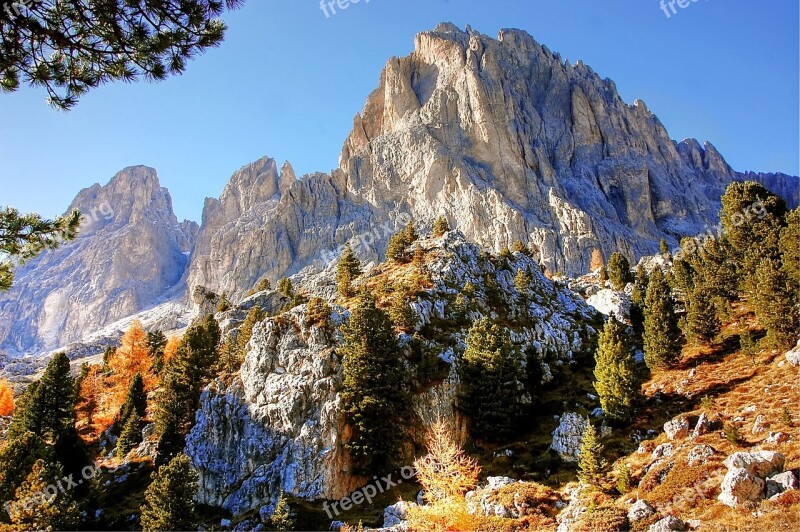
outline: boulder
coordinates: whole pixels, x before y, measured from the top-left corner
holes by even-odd
[[[560,420],[560,424],[553,433],[553,438],[550,448],[557,452],[565,461],[572,462],[577,461],[581,441],[585,430],[587,426],[587,420],[578,414],[570,412],[563,415]]]
[[[691,449],[687,457],[688,465],[691,466],[702,465],[711,457],[715,454],[715,450],[710,445],[697,445]]]
[[[726,459],[724,463],[729,470],[739,468],[746,469],[749,473],[762,479],[773,473],[783,471],[785,460],[785,456],[777,451],[763,451],[745,452],[739,452],[735,453]]]
[[[665,443],[657,446],[654,450],[652,454],[652,459],[658,459],[664,457],[668,457],[672,455],[673,451],[673,444],[669,443]]]
[[[406,518],[406,514],[409,506],[412,504],[405,501],[398,501],[398,502],[384,509],[384,518],[383,527],[386,528],[392,527],[401,524]]]
[[[690,425],[689,420],[684,417],[678,417],[672,420],[671,420],[664,424],[664,431],[669,439],[672,440],[685,438],[689,435]]]
[[[783,432],[770,432],[770,435],[763,441],[766,443],[770,443],[774,444],[783,443],[789,440],[789,435]]]
[[[800,339],[796,346],[791,350],[787,352],[785,356],[787,361],[794,367],[800,367]]]
[[[655,513],[655,509],[646,501],[642,499],[638,499],[630,508],[628,514],[628,520],[633,523],[646,519]]]
[[[797,479],[792,471],[785,471],[785,472],[774,475],[770,477],[766,480],[766,497],[771,498],[790,489],[798,489],[798,481]]]
[[[763,498],[766,481],[756,476],[746,469],[741,467],[734,467],[727,472],[720,487],[721,492],[718,498],[722,503],[732,507],[736,507],[743,503],[757,501]]]
[[[664,532],[677,531],[681,532],[685,530],[685,525],[681,520],[673,516],[666,516],[654,524],[649,527],[648,532]]]
[[[752,427],[751,432],[753,434],[759,434],[765,432],[766,428],[767,421],[765,415],[758,415],[755,420]]]

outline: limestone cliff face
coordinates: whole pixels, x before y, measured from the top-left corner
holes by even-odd
[[[83,215],[79,237],[56,250],[47,252],[16,270],[15,286],[9,292],[0,294],[0,347],[8,352],[44,351],[62,346],[117,320],[127,317],[151,306],[180,286],[199,228],[192,222],[179,223],[173,213],[170,195],[160,184],[155,170],[140,166],[122,170],[105,186],[95,185],[80,192],[67,210],[80,209]]]
[[[240,297],[262,274],[274,280],[320,260],[319,251],[333,248],[406,213],[423,226],[443,214],[470,239],[495,250],[516,240],[537,244],[540,259],[550,270],[579,275],[587,271],[592,250],[599,247],[606,257],[619,250],[633,259],[656,252],[661,237],[675,244],[680,236],[701,232],[706,225],[715,225],[720,196],[729,182],[745,177],[733,171],[714,147],[691,139],[678,143],[672,140],[658,118],[638,99],[632,106],[622,101],[613,82],[600,77],[581,61],[573,66],[520,30],[502,30],[497,39],[445,24],[417,36],[415,50],[409,57],[390,59],[344,144],[337,170],[296,181],[276,172],[274,161],[259,161],[254,168],[268,167],[263,173],[248,167],[234,177],[220,200],[208,200],[200,241],[219,243],[212,252],[200,248],[191,266],[190,282]],[[256,173],[256,187],[273,194],[267,203],[234,209],[243,181]],[[774,175],[769,180],[778,193],[790,188],[788,176]],[[385,239],[364,250],[363,258],[375,258],[385,250]],[[239,217],[246,211],[245,219],[258,222],[248,227]],[[288,187],[279,191],[278,180]]]
[[[341,335],[339,326],[350,317],[346,310],[335,305],[330,328],[306,325],[306,304],[280,316],[269,318],[256,326],[241,370],[231,383],[217,382],[204,391],[186,449],[200,475],[199,501],[239,514],[274,502],[281,490],[294,496],[311,499],[342,497],[365,480],[353,477],[343,445],[347,432],[341,409]],[[503,315],[512,325],[512,341],[523,350],[534,348],[539,357],[530,361],[541,366],[542,381],[554,380],[561,366],[574,363],[576,353],[586,350],[588,340],[594,333],[595,313],[577,295],[545,278],[535,260],[517,252],[506,263],[496,258],[490,260],[458,232],[451,232],[439,239],[427,239],[415,244],[424,250],[433,286],[411,302],[418,317],[417,331],[451,319],[454,297],[468,281],[476,287],[473,317]],[[455,420],[454,399],[458,380],[452,365],[464,351],[468,325],[457,327],[451,322],[447,333],[434,334],[428,339],[421,333],[426,348],[445,365],[444,377],[427,374],[416,384],[420,391],[412,397],[414,421],[408,436],[409,442],[424,434],[426,427],[438,418]],[[295,276],[294,282],[302,291],[328,298],[335,297],[328,288],[335,285],[335,267],[321,273]],[[531,272],[530,294],[519,294],[513,279],[519,269]],[[397,355],[404,357],[413,374],[416,355],[404,347]],[[379,265],[366,274],[365,279],[392,275]],[[495,280],[497,289],[492,293],[483,283],[487,276]],[[411,337],[401,335],[398,343],[405,346]],[[414,460],[412,451],[405,459]]]

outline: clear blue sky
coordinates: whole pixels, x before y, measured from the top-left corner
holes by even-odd
[[[299,174],[333,169],[353,118],[376,85],[387,58],[411,53],[415,34],[446,20],[496,37],[498,28],[519,27],[572,62],[580,59],[614,81],[627,103],[641,97],[666,125],[673,138],[694,137],[714,143],[736,170],[798,172],[798,0],[700,0],[667,19],[657,0],[369,0],[326,18],[317,0],[248,0],[241,10],[225,15],[229,26],[226,42],[190,63],[186,74],[159,83],[115,84],[91,91],[73,111],[65,114],[46,107],[43,90],[25,88],[13,94],[0,94],[0,203],[52,216],[62,213],[78,190],[97,182],[104,184],[121,168],[139,163],[154,167],[172,194],[178,217],[199,220],[205,196],[218,196],[233,171],[264,155],[291,162]]]

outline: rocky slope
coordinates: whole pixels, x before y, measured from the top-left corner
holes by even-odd
[[[172,210],[171,198],[167,190],[161,187],[155,169],[139,166],[122,170],[105,186],[95,185],[80,192],[67,210],[80,209],[83,214],[79,238],[54,251],[49,251],[17,269],[14,287],[9,292],[0,294],[0,348],[8,353],[45,351],[65,345],[108,324],[146,309],[173,293],[180,292],[181,283],[198,230],[194,222],[179,223]]]
[[[573,66],[520,30],[502,30],[496,39],[446,23],[416,36],[415,51],[408,57],[390,59],[344,145],[338,167],[330,174],[316,174],[295,182],[289,168],[278,174],[274,160],[260,160],[234,176],[220,200],[208,200],[200,241],[220,243],[215,249],[201,248],[191,264],[190,284],[240,297],[263,275],[273,280],[321,260],[321,253],[362,235],[370,245],[363,256],[370,259],[385,249],[382,224],[394,225],[401,214],[407,214],[423,226],[443,214],[471,240],[496,250],[517,240],[536,244],[540,259],[551,271],[577,275],[587,272],[592,249],[601,249],[606,257],[619,250],[634,259],[656,252],[661,237],[674,244],[681,235],[697,234],[714,224],[723,188],[734,179],[756,178],[777,192],[797,196],[797,178],[778,174],[747,175],[735,173],[711,144],[700,145],[695,139],[674,142],[656,116],[638,99],[632,106],[622,101],[613,82],[600,77],[580,61]],[[258,193],[265,201],[250,201]]]
[[[342,497],[360,481],[349,473],[350,466],[342,447],[344,428],[340,407],[341,361],[337,351],[341,338],[338,326],[350,316],[345,308],[334,305],[330,328],[306,324],[306,304],[286,314],[265,320],[255,328],[242,369],[230,382],[218,381],[203,393],[196,425],[187,440],[187,452],[201,476],[199,501],[239,514],[274,501],[280,491],[307,499]],[[487,256],[456,231],[439,238],[419,241],[427,259],[422,270],[430,277],[429,287],[411,299],[419,320],[415,328],[424,348],[411,348],[411,336],[400,335],[410,370],[419,372],[413,404],[416,422],[410,433],[419,436],[437,415],[454,418],[453,401],[457,378],[451,366],[464,350],[468,324],[456,324],[451,317],[454,298],[469,280],[477,289],[472,317],[483,315],[504,316],[509,320],[515,345],[535,350],[542,380],[551,381],[562,366],[570,364],[593,335],[596,314],[577,295],[545,278],[535,260],[519,252],[508,259]],[[376,293],[415,274],[417,266],[386,263],[373,268],[361,281]],[[320,274],[295,277],[295,283],[310,294],[332,294],[334,268]],[[514,275],[519,268],[532,273],[531,294],[525,298],[514,286]],[[497,279],[497,293],[488,293],[485,276]],[[421,350],[428,352],[432,360],[419,360]]]

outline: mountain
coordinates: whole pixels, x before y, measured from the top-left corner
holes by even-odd
[[[407,57],[390,59],[344,145],[338,168],[329,174],[314,174],[294,182],[288,165],[279,175],[275,161],[264,159],[244,168],[232,178],[220,199],[207,201],[198,248],[190,267],[189,283],[240,299],[263,275],[273,281],[313,264],[323,266],[326,252],[357,236],[371,246],[359,246],[362,259],[379,259],[389,242],[384,227],[394,228],[403,214],[424,227],[442,214],[469,239],[495,251],[518,240],[535,244],[547,269],[573,275],[586,272],[595,248],[606,257],[619,250],[633,259],[656,252],[660,238],[676,245],[681,236],[700,233],[716,223],[720,196],[730,181],[757,178],[779,193],[798,189],[796,176],[737,174],[710,142],[702,145],[693,139],[675,143],[657,117],[639,99],[631,106],[622,101],[612,80],[603,79],[580,61],[573,66],[520,30],[502,30],[497,39],[442,23],[435,30],[417,34],[415,51]],[[260,194],[264,201],[251,201]]]
[[[172,200],[167,190],[161,187],[155,170],[142,166],[123,169],[105,186],[96,184],[79,192],[67,211],[81,210],[83,217],[78,238],[54,251],[48,251],[16,270],[15,284],[10,291],[0,294],[0,345],[6,352],[21,353],[54,349],[76,340],[105,325],[143,310],[181,290],[183,278],[199,228],[195,222],[179,222],[172,211]]]
[[[440,215],[473,242],[496,252],[518,240],[536,247],[536,257],[551,273],[585,274],[596,249],[606,257],[619,250],[633,261],[656,252],[661,238],[675,246],[682,236],[701,233],[716,224],[721,193],[732,180],[756,179],[797,206],[798,178],[781,174],[737,173],[710,143],[672,140],[658,118],[639,99],[630,105],[622,101],[612,80],[602,78],[581,62],[571,65],[521,30],[502,30],[496,39],[446,23],[416,36],[415,49],[408,57],[390,59],[346,140],[336,170],[297,178],[291,166],[266,157],[242,168],[232,176],[219,199],[206,199],[200,231],[192,222],[177,223],[168,193],[159,187],[155,171],[141,167],[124,170],[105,187],[95,186],[81,192],[72,204],[97,217],[78,240],[19,269],[17,287],[0,297],[0,346],[10,352],[48,350],[64,345],[117,320],[169,300],[189,305],[188,293],[225,293],[234,303],[242,300],[261,279],[277,280],[308,268],[323,269],[350,240],[362,261],[382,260],[391,234],[412,220],[425,229]],[[100,210],[105,204],[115,212],[108,220]]]

